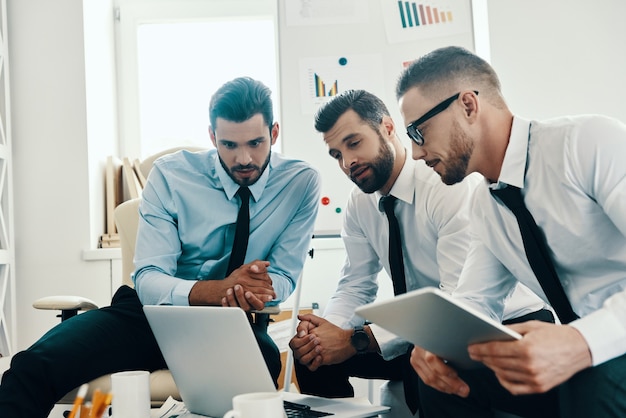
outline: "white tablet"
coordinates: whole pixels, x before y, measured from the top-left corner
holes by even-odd
[[[376,324],[402,338],[439,356],[453,365],[462,368],[480,368],[483,364],[471,360],[467,351],[468,344],[498,340],[509,340],[522,339],[521,335],[483,314],[461,303],[435,287],[427,287],[397,296],[392,299],[380,302],[375,302],[356,308],[355,313],[369,321]]]

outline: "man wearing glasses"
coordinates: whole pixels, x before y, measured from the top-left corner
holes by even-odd
[[[434,285],[450,293],[454,289],[468,250],[469,239],[468,208],[472,192],[481,178],[476,176],[452,187],[444,186],[432,171],[422,163],[407,158],[407,151],[397,136],[395,125],[384,103],[377,96],[362,90],[350,90],[339,95],[320,109],[315,118],[315,129],[322,133],[330,156],[336,160],[340,168],[356,185],[349,198],[344,217],[342,236],[346,250],[346,259],[336,291],[327,305],[323,318],[312,315],[303,315],[295,337],[289,342],[297,361],[296,370],[300,390],[305,393],[331,397],[349,397],[355,394],[348,378],[353,376],[404,381],[406,401],[414,414],[417,407],[417,377],[408,363],[410,345],[373,324],[364,324],[362,319],[354,315],[355,308],[375,300],[378,288],[377,275],[383,268],[394,281],[394,288],[405,286],[395,294]],[[507,319],[527,315],[552,316],[537,297],[521,287],[507,306]],[[400,228],[401,249],[390,253],[390,232],[384,207],[390,199]],[[403,254],[401,271],[394,270],[394,262],[389,256]]]
[[[524,120],[512,114],[502,96],[498,78],[490,64],[463,48],[447,47],[431,52],[412,63],[402,74],[395,89],[408,134],[413,141],[413,159],[422,159],[441,176],[442,181],[452,186],[476,171],[485,177],[485,183],[476,189],[470,212],[473,234],[470,252],[453,295],[496,319],[502,317],[502,302],[509,291],[521,281],[553,306],[562,324],[528,322],[510,326],[523,337],[515,342],[491,342],[469,346],[470,356],[488,367],[474,371],[455,370],[439,358],[417,347],[411,354],[411,363],[421,378],[420,393],[424,417],[491,417],[491,407],[501,407],[522,416],[583,417],[626,417],[626,163],[626,126],[621,122],[598,115],[570,116],[540,122]]]

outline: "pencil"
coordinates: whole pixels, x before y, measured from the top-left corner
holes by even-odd
[[[92,397],[92,401],[91,410],[89,415],[88,418],[94,418],[102,403],[104,401],[105,395],[100,389],[96,389],[93,394]]]
[[[90,415],[92,410],[92,403],[88,402],[85,402],[80,408],[80,418],[89,418]]]
[[[68,417],[69,418],[75,418],[76,414],[78,411],[81,404],[82,404],[87,393],[88,388],[88,384],[85,384],[81,385],[78,391],[71,411]]]
[[[110,404],[112,399],[112,395],[111,393],[107,393],[104,398],[103,403],[102,401],[99,409],[94,415],[95,418],[101,418]]]

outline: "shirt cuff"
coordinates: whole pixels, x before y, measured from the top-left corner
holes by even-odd
[[[191,289],[197,281],[195,280],[181,280],[174,288],[172,292],[172,304],[176,306],[189,306],[189,296]]]
[[[379,347],[381,356],[388,361],[406,353],[410,344],[410,343],[402,339],[394,334],[375,324],[369,324],[370,329],[375,337]]]
[[[350,320],[339,315],[331,314],[327,314],[329,315],[324,315],[323,318],[335,325],[343,329],[348,329],[352,328],[357,325],[361,325],[363,324],[363,320],[359,320],[361,322],[352,324]]]
[[[572,322],[569,325],[577,329],[583,336],[588,344],[592,359],[592,365],[595,366],[622,355],[626,352],[626,330],[620,321],[608,309],[600,309],[582,318]]]

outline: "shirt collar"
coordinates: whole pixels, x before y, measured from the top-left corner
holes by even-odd
[[[220,162],[218,153],[216,152],[214,156],[215,162],[216,172],[222,185],[228,199],[228,200],[232,200],[240,186],[228,174]],[[259,200],[268,182],[270,173],[274,158],[274,153],[272,153],[270,157],[270,162],[258,180],[252,185],[248,186],[252,196],[256,202]]]
[[[414,186],[415,178],[414,174],[416,161],[408,157],[408,151],[405,155],[405,161],[400,173],[399,174],[390,191],[389,195],[393,195],[399,200],[401,200],[409,204],[413,204],[415,187]],[[379,204],[379,209],[383,212],[381,200],[383,196],[379,191],[375,191]]]
[[[528,154],[528,146],[530,126],[530,121],[522,119],[518,117],[514,117],[508,145],[505,154],[500,174],[497,182],[488,186],[493,189],[499,189],[507,185],[511,185],[522,189],[524,185],[524,181]]]

